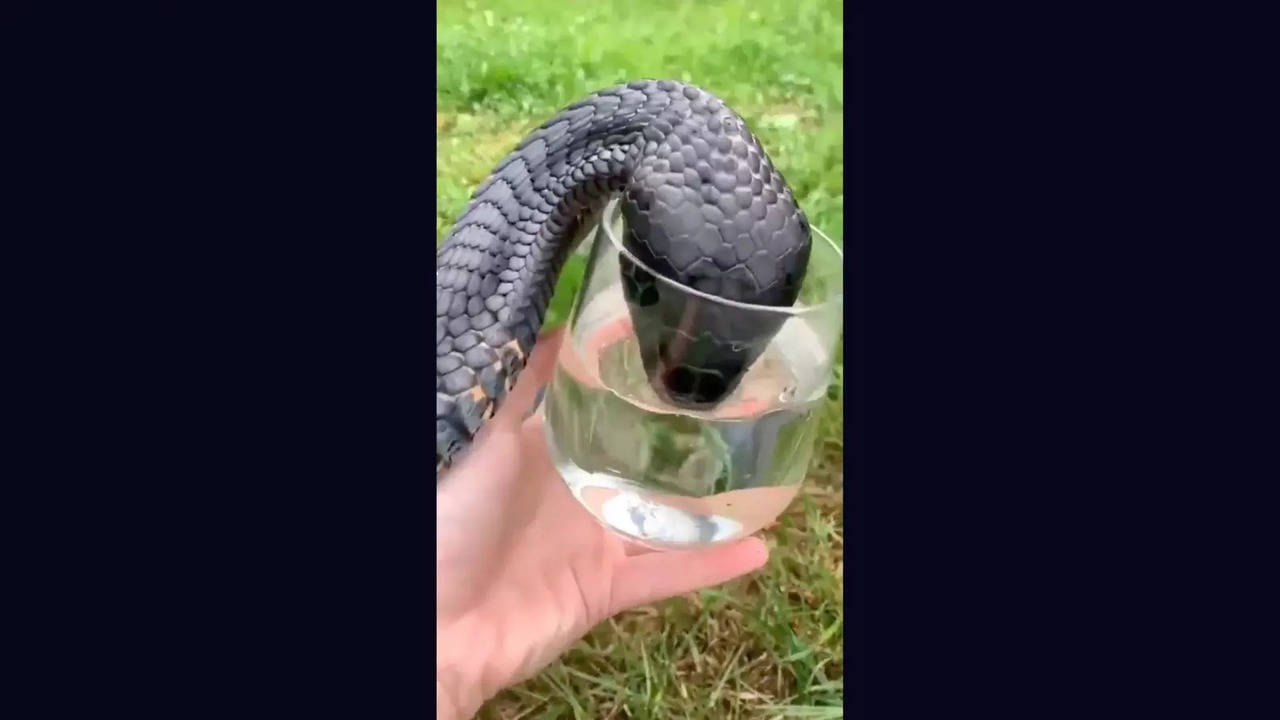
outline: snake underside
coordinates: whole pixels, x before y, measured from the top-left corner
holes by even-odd
[[[598,91],[567,107],[525,138],[483,182],[437,252],[436,449],[438,472],[450,466],[505,398],[532,351],[561,268],[583,221],[619,192],[626,229],[624,245],[644,267],[623,258],[623,287],[651,382],[672,403],[693,406],[712,404],[729,392],[779,326],[740,316],[655,282],[650,271],[713,296],[758,305],[786,306],[794,303],[809,260],[809,224],[783,178],[741,118],[714,95],[692,85],[671,81],[640,81]]]

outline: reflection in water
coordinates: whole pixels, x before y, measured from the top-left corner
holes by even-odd
[[[653,549],[685,549],[742,538],[761,529],[775,519],[791,503],[799,487],[763,487],[738,490],[702,498],[644,492],[636,483],[601,472],[588,472],[570,463],[559,463],[559,467],[568,487],[581,504],[605,527],[637,543]]]
[[[695,515],[673,507],[648,502],[633,492],[621,492],[603,504],[601,516],[607,525],[631,537],[645,541],[667,543],[704,543],[717,542],[736,536],[742,526],[732,519],[718,516]]]

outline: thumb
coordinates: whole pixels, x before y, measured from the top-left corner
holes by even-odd
[[[701,550],[682,552],[659,552],[630,556],[623,559],[614,574],[612,585],[610,615],[639,606],[648,604],[696,590],[717,585],[763,567],[768,558],[768,548],[760,538],[750,537],[733,543]]]
[[[552,376],[560,346],[565,338],[565,328],[559,328],[538,338],[526,365],[521,373],[511,393],[497,412],[491,424],[509,429],[518,428],[523,420],[533,409],[538,397],[538,391],[545,386]]]

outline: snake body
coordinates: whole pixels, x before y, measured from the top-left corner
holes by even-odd
[[[603,89],[571,104],[527,136],[478,187],[464,212],[437,251],[436,450],[438,472],[450,466],[503,401],[531,353],[561,269],[580,227],[609,197],[620,193],[627,249],[642,266],[622,257],[623,286],[651,382],[673,403],[692,406],[712,404],[730,390],[781,323],[739,316],[654,278],[652,272],[708,295],[755,305],[788,306],[795,301],[809,259],[809,225],[786,182],[740,116],[716,96],[690,84],[666,80],[646,80]]]

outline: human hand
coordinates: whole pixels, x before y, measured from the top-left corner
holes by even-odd
[[[768,558],[765,545],[757,537],[690,552],[649,552],[627,544],[599,524],[574,498],[548,457],[540,414],[527,418],[539,388],[550,378],[563,332],[542,337],[511,395],[475,440],[470,452],[446,475],[437,490],[437,718],[472,718],[483,702],[503,688],[527,679],[551,662],[598,623],[619,612],[726,581],[761,567]]]

